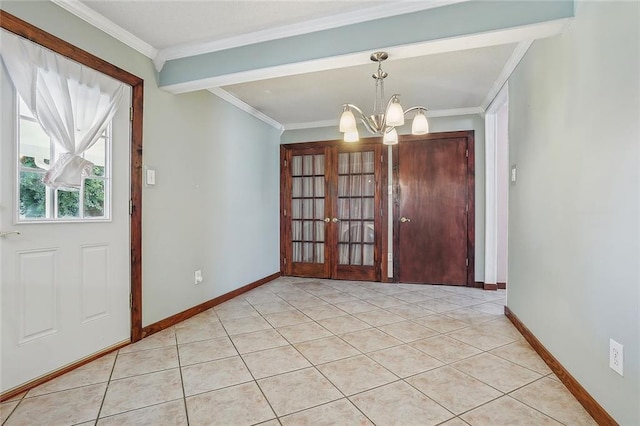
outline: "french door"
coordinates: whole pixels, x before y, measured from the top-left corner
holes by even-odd
[[[284,146],[282,152],[282,195],[281,199],[282,231],[282,270],[285,275],[326,278],[361,280],[380,280],[383,235],[381,226],[384,212],[382,206],[383,169],[386,159],[382,154],[382,145],[378,142],[369,144],[345,145],[304,144]]]

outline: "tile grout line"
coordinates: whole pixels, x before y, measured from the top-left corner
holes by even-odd
[[[182,371],[182,367],[179,348],[177,330],[175,330],[174,338],[175,340],[175,349],[177,354],[178,368],[180,376],[181,387],[183,396],[182,399],[185,415],[187,422],[187,426],[190,424],[188,411],[186,399],[186,395],[184,387],[184,380]]]
[[[97,425],[99,418],[100,420],[100,415],[103,408],[107,393],[108,392],[112,377],[115,370],[116,365],[119,355],[119,349],[116,353],[108,380],[107,379],[107,384],[105,388],[102,400],[95,419],[94,426]]]

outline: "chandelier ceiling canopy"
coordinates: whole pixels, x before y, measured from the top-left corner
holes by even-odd
[[[358,107],[352,104],[344,104],[340,122],[340,132],[344,133],[344,142],[355,142],[359,140],[356,117],[361,121],[367,130],[373,134],[383,136],[383,143],[387,145],[393,145],[398,143],[398,135],[396,127],[404,124],[404,116],[409,113],[415,111],[412,127],[412,134],[417,135],[429,133],[429,124],[424,113],[428,109],[422,106],[414,106],[404,111],[399,100],[400,94],[395,94],[384,104],[384,79],[389,75],[381,69],[382,62],[388,58],[388,54],[384,52],[374,52],[369,59],[379,64],[377,70],[372,76],[375,81],[376,93],[373,112],[369,117]]]

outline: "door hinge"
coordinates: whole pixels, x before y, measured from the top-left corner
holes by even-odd
[[[284,167],[286,168],[288,163],[286,159],[284,161]]]
[[[129,206],[129,214],[132,215],[133,213],[133,201],[134,200],[130,199]]]
[[[470,150],[466,149],[465,156],[467,159],[469,156],[469,151]]]
[[[380,216],[382,219],[383,215],[383,209],[381,206],[380,211]]]
[[[468,203],[465,207],[465,212],[468,213],[469,211],[469,207]]]
[[[283,258],[283,262],[285,266],[287,263],[287,259],[285,258]]]
[[[284,209],[284,214],[285,218],[287,215],[287,211],[288,210]]]
[[[132,293],[130,293],[130,308],[133,308],[133,302]]]
[[[132,107],[130,107],[130,121],[133,121],[134,113],[134,108]]]
[[[466,258],[466,267],[470,266],[469,265],[469,260],[470,259]]]
[[[383,155],[380,156],[381,162],[382,164],[383,162]]]

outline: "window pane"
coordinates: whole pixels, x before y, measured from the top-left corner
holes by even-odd
[[[314,173],[317,175],[324,175],[324,155],[315,155],[314,158],[315,161],[314,166]]]
[[[292,167],[291,165],[292,171],[292,175],[294,176],[298,176],[302,175],[302,157],[300,156],[294,156],[292,159]]]
[[[48,169],[50,162],[50,139],[38,123],[23,119],[20,122],[20,152],[21,162],[23,157],[32,157],[35,165],[40,168]],[[29,167],[34,167],[30,165]]]
[[[364,222],[364,242],[370,243],[374,243],[375,235],[374,222],[370,221],[372,222]]]
[[[315,209],[316,207],[315,215],[315,219],[321,220],[324,219],[325,210],[324,199],[315,199]]]
[[[363,172],[366,173],[374,173],[374,154],[373,150],[368,152],[363,152]]]
[[[292,210],[291,215],[293,219],[301,219],[302,217],[302,200],[300,199],[295,199],[293,200],[292,201]]]
[[[292,223],[292,240],[297,241],[303,240],[302,239],[302,221],[297,220],[293,220]]]
[[[370,266],[374,264],[374,246],[372,245],[364,245],[363,248],[364,249],[363,256],[363,265],[365,265]]]
[[[302,261],[306,263],[312,263],[314,258],[314,255],[313,250],[314,244],[312,243],[304,243],[303,246],[303,250]]]
[[[302,243],[298,242],[294,242],[296,243],[293,243],[293,262],[301,262],[302,260]]]
[[[308,176],[314,175],[313,174],[313,156],[311,155],[306,155],[304,156],[303,165],[303,175]]]
[[[374,175],[366,175],[364,176],[363,177],[363,195],[366,196],[373,196],[374,194],[375,188],[375,184]]]
[[[322,221],[316,221],[315,224],[315,240],[321,242],[325,241],[324,240],[325,228],[325,223]]]
[[[20,186],[19,190],[20,194],[20,217],[25,219],[36,218],[46,218],[46,188],[42,181],[43,174],[34,172],[20,172]]]
[[[95,167],[94,166],[94,175],[102,176],[102,174],[95,173],[96,168],[104,170],[106,163],[106,139],[101,138],[84,154],[84,158],[93,163]]]
[[[315,263],[324,263],[324,244],[316,244],[315,259]]]
[[[67,191],[57,190],[58,198],[58,218],[75,218],[79,217],[79,191]]]
[[[306,241],[313,241],[313,222],[311,221],[304,221],[303,228],[303,240]]]
[[[302,178],[298,177],[292,179],[292,196],[295,197],[302,197]]]
[[[362,153],[358,152],[354,152],[356,153],[351,153],[351,158],[350,173],[362,173]]]
[[[94,218],[105,217],[104,203],[105,195],[105,181],[101,179],[85,179],[84,196],[84,216]]]
[[[359,244],[351,244],[351,259],[350,264],[353,265],[361,265],[362,263],[362,246]]]
[[[348,265],[349,263],[349,244],[339,244],[339,264],[344,265]]]
[[[349,154],[347,153],[340,153],[339,156],[338,166],[338,170],[339,174],[348,174],[349,172]]]
[[[315,177],[315,185],[314,183],[315,189],[315,196],[318,197],[324,197],[324,186],[325,182],[324,181],[324,177],[319,176],[321,177]]]

